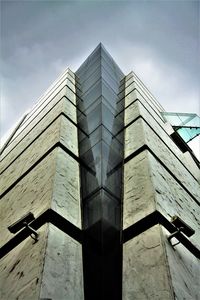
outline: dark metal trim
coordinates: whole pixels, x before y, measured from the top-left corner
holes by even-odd
[[[81,114],[85,115],[82,111],[75,106],[66,96],[63,96],[46,112],[32,128],[17,142],[18,143],[14,145],[14,147],[10,149],[10,151],[0,160],[2,161],[18,146],[35,127],[49,114],[49,112],[53,110],[58,103],[64,98],[72,104],[75,108],[81,112]],[[77,128],[78,126],[78,124],[77,124],[63,112],[61,112],[58,116],[54,118],[48,126],[44,128],[44,129],[31,143],[43,132],[58,118],[61,114],[66,115],[70,122],[71,121]],[[12,143],[15,139],[17,137],[25,130],[28,126],[42,111],[40,111],[33,119],[30,123],[29,122],[25,128],[24,126],[24,128],[8,145],[8,146],[12,145]],[[88,135],[87,134],[82,130],[84,134]],[[46,107],[45,105],[44,109]]]
[[[139,119],[142,119],[146,124],[157,136],[175,157],[177,159],[196,181],[198,181],[195,177],[190,171],[172,150],[161,137],[147,121],[141,114],[131,121],[126,125],[112,137],[117,139],[117,137],[118,135],[125,130]],[[198,168],[199,168],[199,164],[198,160],[194,155],[192,151],[189,146],[187,146],[187,150],[191,155]],[[148,110],[144,107],[147,111],[153,118],[158,124],[166,135],[168,135],[168,137],[172,139],[172,140],[177,146],[183,152],[171,136],[170,137],[158,122],[157,122]],[[138,101],[143,105],[140,101],[139,99],[135,99],[130,105],[131,105],[135,102]],[[185,143],[184,140],[183,143]]]
[[[72,120],[63,112],[62,112],[58,114],[40,133],[25,147],[11,162],[0,172],[0,175],[3,174],[4,171],[9,168],[12,164],[13,163],[30,147],[46,130],[58,119],[62,116],[63,116],[70,122],[78,129],[87,137],[88,137],[87,133],[86,133],[81,129],[79,128],[78,124],[77,124]],[[14,148],[8,153],[9,154]],[[7,155],[3,158],[4,159]]]
[[[34,230],[38,230],[41,227],[47,222],[51,223],[58,228],[80,243],[82,242],[82,233],[81,229],[80,229],[68,221],[63,217],[53,210],[52,209],[48,209],[38,217],[32,222],[31,221],[31,226]],[[30,232],[28,228],[25,228],[22,230],[11,239],[3,246],[0,249],[0,259],[2,258],[12,250],[16,247],[28,237],[30,236]]]
[[[131,239],[135,237],[154,226],[158,224],[159,224],[165,227],[171,234],[176,232],[176,239],[192,253],[196,258],[200,259],[200,250],[188,239],[179,231],[180,232],[177,232],[177,228],[169,221],[158,211],[154,211],[154,212],[145,217],[141,220],[135,223],[129,227],[123,230],[123,243],[124,243]]]
[[[122,237],[123,244],[139,235],[145,231],[158,224],[164,226],[171,234],[176,232],[176,239],[188,249],[196,258],[200,259],[200,250],[188,239],[180,232],[177,232],[177,228],[169,221],[158,211],[154,211],[154,212],[135,223],[129,227],[123,230]],[[37,230],[46,223],[49,222],[67,234],[80,243],[82,243],[83,237],[83,231],[71,223],[59,214],[52,209],[48,209],[38,217],[31,223],[31,227],[35,230]],[[4,245],[0,249],[0,258],[2,258],[29,236],[31,234],[27,228],[24,228]]]
[[[16,181],[15,181],[0,195],[0,199],[4,197],[15,185],[19,182],[33,169],[47,156],[56,148],[59,147],[68,154],[80,164],[84,166],[91,174],[95,175],[96,173],[92,170],[78,157],[65,146],[60,142],[57,142],[51,147],[28,169],[19,177],[18,177]]]
[[[198,205],[200,206],[200,203],[194,196],[174,174],[162,161],[151,149],[148,145],[145,144],[143,145],[132,153],[124,159],[123,163],[125,164],[138,155],[144,151],[149,151],[152,155],[162,166],[177,182],[189,195],[197,204]],[[109,171],[108,175],[110,175],[116,170],[121,167],[122,163],[119,163],[113,170]],[[185,169],[191,174],[188,170],[187,168]]]

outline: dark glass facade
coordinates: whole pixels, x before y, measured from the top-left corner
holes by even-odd
[[[122,130],[124,125],[123,114],[118,114],[123,108],[123,101],[119,102],[119,92],[123,89],[123,81],[124,75],[122,72],[100,43],[93,52],[76,72],[76,79],[80,87],[78,93],[78,108],[83,113],[78,113],[78,125],[83,130],[79,131],[79,154],[82,161],[81,169],[82,211],[83,228],[85,233],[85,239],[83,245],[84,278],[85,292],[86,299],[121,299],[121,241],[122,215],[121,211],[122,199],[122,174],[123,152],[123,134],[115,136],[117,133]],[[120,95],[122,97],[123,91]]]

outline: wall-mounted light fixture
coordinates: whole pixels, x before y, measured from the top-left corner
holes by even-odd
[[[180,243],[181,242],[175,243],[177,244],[172,244],[171,241],[172,238],[177,236],[180,232],[184,233],[187,237],[191,237],[195,232],[195,230],[194,230],[180,218],[176,215],[171,218],[171,223],[175,226],[177,230],[173,233],[168,236],[168,241],[171,243],[172,247],[173,247]]]
[[[38,241],[38,237],[39,235],[30,225],[30,224],[35,218],[33,214],[34,213],[29,212],[29,213],[25,215],[17,221],[8,227],[8,229],[10,232],[15,234],[16,233],[22,229],[25,228],[30,232],[30,237],[36,241]]]

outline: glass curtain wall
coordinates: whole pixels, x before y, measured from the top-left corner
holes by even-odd
[[[85,237],[83,244],[84,275],[85,281],[85,293],[86,299],[121,299],[121,233],[122,215],[121,211],[122,183],[123,147],[123,127],[124,125],[123,114],[116,116],[123,108],[123,101],[119,101],[119,88],[122,89],[124,75],[112,58],[100,43],[87,59],[76,72],[76,80],[80,85],[80,89],[77,93],[78,99],[78,124],[81,129],[79,132],[79,153],[81,161],[82,220]],[[120,97],[123,97],[123,93],[120,93]]]

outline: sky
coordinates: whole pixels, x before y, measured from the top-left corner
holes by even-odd
[[[150,0],[144,1],[124,0],[97,1],[93,0],[69,1],[17,1],[1,1],[1,53],[0,58],[1,76],[0,135],[4,136],[9,129],[23,115],[25,111],[31,108],[37,100],[57,77],[68,67],[73,71],[77,70],[80,65],[101,41],[105,47],[126,75],[133,70],[140,78],[167,111],[190,112],[200,114],[200,63],[199,59],[200,53],[200,1],[163,0],[157,1]],[[196,148],[200,143],[196,140]]]

